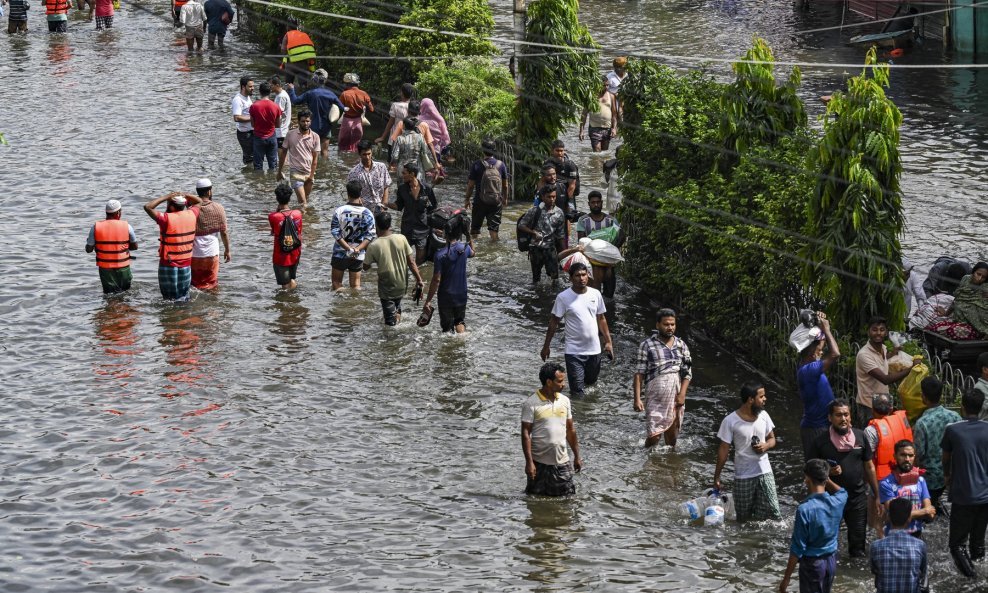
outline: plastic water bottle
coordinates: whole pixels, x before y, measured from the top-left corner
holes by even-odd
[[[689,500],[681,504],[680,507],[686,517],[692,520],[697,520],[701,518],[705,509],[705,500],[700,498]]]
[[[716,526],[724,523],[724,508],[719,505],[711,505],[706,508],[704,512],[704,526]]]

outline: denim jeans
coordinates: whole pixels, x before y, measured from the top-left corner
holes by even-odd
[[[268,138],[262,139],[254,135],[253,140],[253,160],[254,170],[263,170],[263,164],[266,157],[269,171],[276,170],[278,162],[277,147],[277,138],[273,135]]]
[[[244,165],[251,164],[253,161],[253,135],[252,131],[245,131],[247,132],[237,131],[237,139],[242,151],[242,161]]]
[[[565,354],[565,362],[571,397],[579,399],[585,396],[585,387],[594,385],[599,375],[601,362],[601,355],[581,355]]]

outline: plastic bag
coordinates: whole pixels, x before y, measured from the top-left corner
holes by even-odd
[[[902,333],[893,331],[888,333],[888,338],[890,342],[892,342],[893,346],[900,347],[908,340],[908,336]]]
[[[888,360],[888,364],[889,372],[892,373],[901,371],[911,367],[913,361],[913,357],[905,352],[901,351]]]
[[[577,252],[570,255],[565,258],[560,262],[560,266],[564,272],[568,273],[573,263],[582,263],[587,266],[589,278],[593,278],[592,270],[592,266],[589,260],[581,253]]]
[[[611,244],[616,244],[620,232],[620,228],[617,224],[599,229],[591,232],[588,236],[591,240],[596,239],[603,240]]]
[[[924,364],[918,362],[898,386],[897,393],[903,409],[906,411],[910,424],[914,424],[926,409],[922,401],[921,384],[922,380],[929,376],[929,368]]]
[[[579,241],[585,247],[583,252],[595,265],[602,266],[612,266],[625,261],[619,249],[606,241],[598,239],[592,239],[585,237]]]

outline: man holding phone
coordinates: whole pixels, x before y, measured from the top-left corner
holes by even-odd
[[[740,394],[741,406],[723,420],[717,434],[720,443],[714,476],[714,489],[722,490],[720,477],[731,447],[735,449],[734,466],[735,477],[733,493],[738,522],[744,522],[750,520],[781,519],[774,476],[768,456],[768,451],[776,446],[773,421],[764,409],[767,400],[764,386],[758,381],[749,381],[742,386]]]

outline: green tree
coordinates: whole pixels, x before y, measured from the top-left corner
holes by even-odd
[[[526,41],[562,46],[573,49],[526,47],[525,54],[518,62],[522,81],[517,111],[518,133],[517,156],[521,165],[520,176],[524,176],[515,186],[517,196],[527,192],[538,175],[539,166],[548,155],[552,143],[564,129],[565,125],[576,121],[583,109],[596,109],[596,99],[602,78],[597,65],[597,53],[584,50],[599,47],[593,40],[587,28],[580,23],[578,18],[579,0],[536,0],[527,7]]]
[[[807,118],[804,105],[797,93],[801,80],[799,68],[794,68],[785,83],[778,85],[774,73],[774,55],[764,39],[754,37],[752,47],[742,56],[742,60],[731,65],[736,77],[735,82],[727,86],[720,99],[720,109],[722,113],[720,132],[726,151],[720,160],[724,165],[731,166],[737,162],[740,153],[757,144],[774,144],[798,129],[806,126]]]
[[[443,110],[450,128],[454,147],[461,147],[462,143],[479,148],[480,141],[486,137],[503,140],[512,140],[515,128],[514,109],[516,101],[514,82],[507,68],[496,64],[488,57],[469,57],[455,60],[448,64],[439,63],[419,73],[416,84],[419,96],[432,98]]]
[[[397,57],[408,56],[494,56],[498,50],[486,37],[492,35],[494,28],[493,13],[486,0],[433,0],[426,2],[421,2],[400,18],[398,23],[438,30],[461,32],[476,36],[468,38],[437,33],[401,29],[389,42],[391,53]],[[412,72],[417,73],[432,67],[435,61],[412,61]]]
[[[803,268],[803,281],[815,296],[827,304],[827,309],[837,326],[851,332],[862,332],[868,318],[874,315],[886,316],[892,326],[901,327],[906,313],[902,288],[900,239],[904,226],[899,179],[902,171],[899,152],[901,112],[883,91],[890,85],[888,65],[878,65],[873,47],[866,56],[866,67],[862,74],[848,80],[847,91],[834,94],[823,119],[823,137],[809,156],[810,167],[818,174],[815,189],[806,209],[807,219],[806,234],[815,240],[805,246],[801,253],[811,262]]]

